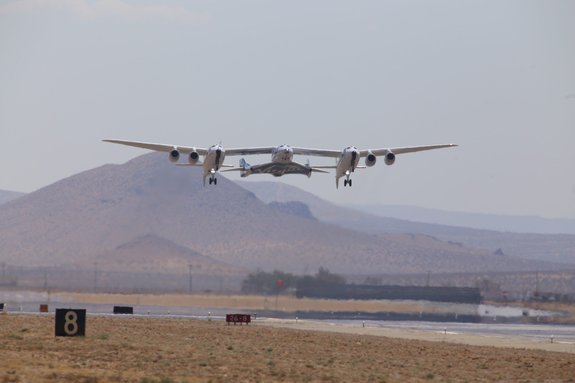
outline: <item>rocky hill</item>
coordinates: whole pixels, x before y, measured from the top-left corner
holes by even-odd
[[[152,274],[160,270],[166,273],[177,274],[187,270],[191,267],[194,273],[223,276],[228,275],[233,275],[246,272],[246,270],[220,262],[188,248],[152,234],[147,234],[130,241],[98,256],[99,269],[103,271],[127,270],[131,272]],[[86,269],[92,265],[86,264]]]
[[[35,266],[62,266],[84,268],[97,262],[99,268],[118,271],[149,270],[187,273],[189,263],[201,263],[206,272],[230,273],[234,270],[276,269],[296,273],[315,272],[321,265],[339,273],[394,273],[539,270],[562,267],[550,263],[530,261],[510,256],[493,255],[489,251],[441,241],[428,235],[391,233],[374,235],[343,228],[294,213],[293,205],[289,211],[265,204],[252,193],[221,176],[217,186],[202,187],[200,169],[174,166],[162,154],[150,153],[120,165],[107,165],[67,178],[0,207],[0,261],[10,265]],[[312,215],[320,218],[311,206]]]
[[[8,202],[18,198],[24,195],[25,193],[16,192],[3,190],[0,190],[0,205],[1,205]]]
[[[256,194],[258,198],[267,203],[296,201],[307,204],[315,218],[323,222],[358,231],[364,233],[378,234],[391,233],[416,233],[431,236],[447,242],[458,243],[471,247],[482,248],[491,253],[496,253],[505,256],[513,256],[533,260],[575,264],[575,235],[565,234],[549,234],[504,232],[416,222],[373,215],[330,203],[302,190],[286,184],[275,182],[238,182],[242,187]]]

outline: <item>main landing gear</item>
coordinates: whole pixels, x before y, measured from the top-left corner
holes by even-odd
[[[351,173],[349,170],[345,172],[346,179],[344,181],[344,187],[349,185],[351,188],[352,184],[352,180],[350,178]]]

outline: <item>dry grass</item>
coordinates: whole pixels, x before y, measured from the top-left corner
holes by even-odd
[[[2,345],[0,364],[0,382],[235,382],[339,382],[516,381],[575,381],[575,355],[566,353],[470,346],[360,335],[307,331],[256,325],[244,326],[227,326],[221,321],[202,321],[186,319],[158,319],[115,317],[88,317],[86,338],[54,338],[54,316],[10,315],[0,316],[0,341]]]

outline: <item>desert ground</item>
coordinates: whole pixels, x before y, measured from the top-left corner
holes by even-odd
[[[208,320],[119,316],[88,316],[86,337],[66,338],[54,337],[54,314],[0,314],[0,340],[2,347],[0,363],[0,382],[259,382],[373,382],[438,381],[471,382],[479,381],[564,382],[575,381],[575,354],[562,352],[463,345],[444,342],[403,339],[366,334],[319,331],[302,323],[295,329],[260,324],[259,320],[249,325],[228,326],[221,320]]]

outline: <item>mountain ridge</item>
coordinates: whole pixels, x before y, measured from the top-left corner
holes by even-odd
[[[521,234],[575,234],[575,219],[561,218],[548,218],[533,216],[504,215],[468,212],[459,212],[404,205],[351,205],[353,209],[381,217],[393,218],[415,222],[434,224],[503,232],[511,232]]]
[[[428,235],[408,235],[400,233],[372,234],[362,233],[335,225],[280,211],[265,204],[252,193],[220,175],[217,186],[202,186],[201,169],[193,167],[178,167],[168,162],[163,154],[149,153],[119,165],[104,165],[64,179],[0,207],[0,260],[8,264],[44,266],[63,265],[80,267],[105,260],[110,268],[129,271],[129,266],[107,257],[120,246],[147,235],[152,235],[229,266],[245,270],[279,270],[303,274],[325,267],[340,273],[395,273],[483,271],[513,271],[559,269],[564,266],[546,262],[531,261],[509,256],[496,256],[485,250],[441,241]],[[175,270],[186,274],[185,263],[180,260]],[[160,263],[153,263],[154,267],[166,268]]]
[[[259,181],[255,182],[239,181],[241,186],[253,192],[263,201],[267,203],[274,201],[284,202],[297,201],[307,204],[314,216],[320,221],[360,232],[377,235],[385,233],[418,233],[440,239],[444,241],[464,244],[471,247],[481,248],[491,253],[502,251],[505,255],[519,256],[526,259],[545,260],[562,263],[575,264],[575,235],[565,234],[510,233],[491,230],[469,228],[427,223],[409,221],[390,217],[381,217],[350,208],[337,205],[290,185],[274,182]]]

